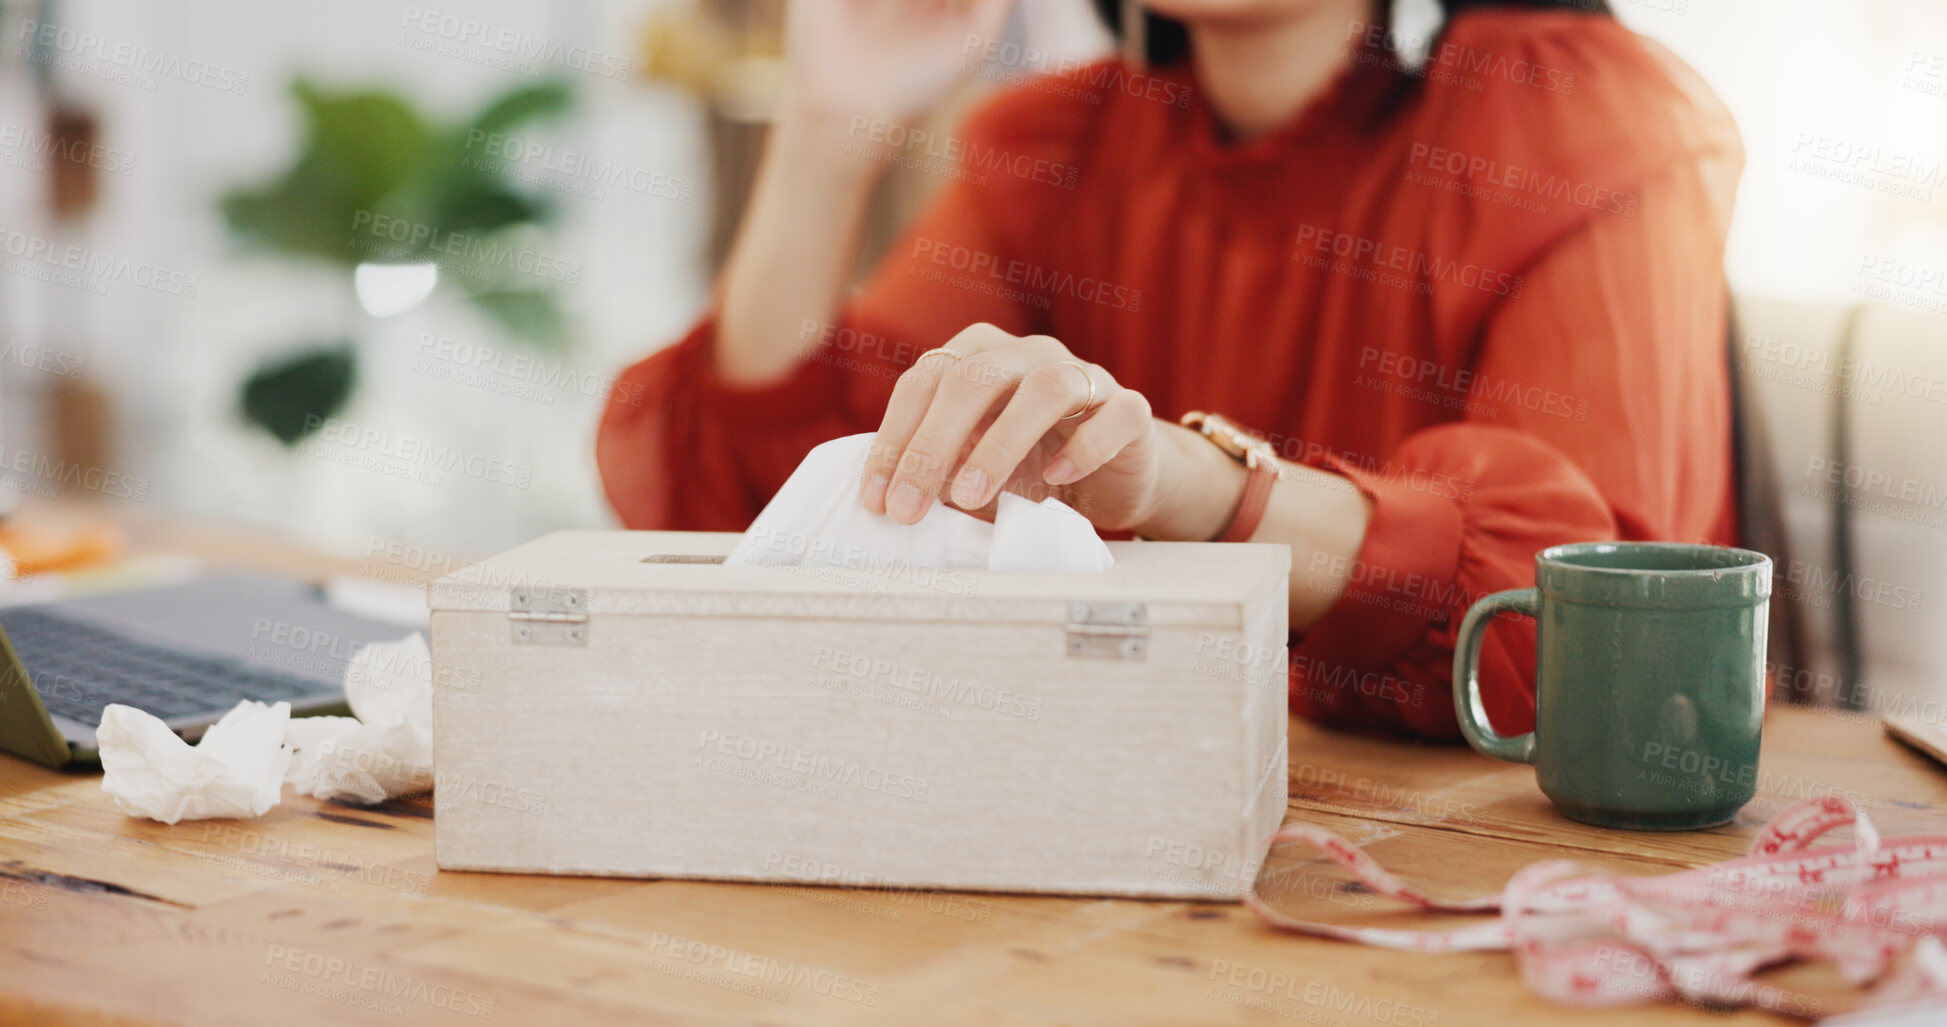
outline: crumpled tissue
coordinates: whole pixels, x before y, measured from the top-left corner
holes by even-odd
[[[1114,557],[1084,516],[1052,497],[1038,502],[1003,491],[992,524],[943,503],[934,503],[918,523],[906,526],[866,510],[856,499],[873,436],[860,433],[827,442],[813,449],[748,529],[726,560],[726,565],[833,566],[871,572],[917,568],[1012,571],[1101,571],[1113,567]]]
[[[151,713],[114,703],[105,708],[96,734],[104,773],[102,787],[125,813],[174,824],[184,820],[258,817],[277,804],[290,752],[282,745],[290,715],[289,703],[266,704],[245,700],[223,717],[192,747]]]
[[[432,788],[431,655],[424,636],[416,632],[397,643],[370,643],[359,650],[350,661],[344,683],[348,701],[356,717],[293,718],[284,739],[295,752],[285,776],[299,793],[322,799],[341,799],[368,804]]]
[[[355,717],[291,717],[289,703],[239,702],[192,747],[148,712],[118,704],[106,706],[96,735],[104,771],[103,788],[124,812],[172,824],[183,820],[259,817],[279,802],[283,783],[289,779],[299,793],[322,799],[344,799],[367,804],[431,788],[431,655],[424,636],[416,632],[400,642],[368,644],[352,657],[343,684]]]

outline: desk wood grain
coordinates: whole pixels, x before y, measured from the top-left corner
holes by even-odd
[[[262,819],[162,825],[121,815],[92,774],[50,771],[0,755],[0,1023],[261,1023],[914,1024],[922,1023],[1451,1025],[1777,1023],[1776,1015],[1668,1006],[1589,1014],[1553,1006],[1524,991],[1506,954],[1408,955],[1278,934],[1237,905],[437,872],[430,802],[422,797],[361,809],[292,795]],[[1458,896],[1497,890],[1524,863],[1563,856],[1624,873],[1651,874],[1739,855],[1760,823],[1798,798],[1837,792],[1863,800],[1887,834],[1947,831],[1947,776],[1864,718],[1779,708],[1767,718],[1759,796],[1733,824],[1705,832],[1648,835],[1588,828],[1560,819],[1533,786],[1531,769],[1493,762],[1462,748],[1330,733],[1296,719],[1290,724],[1291,817],[1330,825],[1413,883]],[[1364,893],[1307,851],[1281,850],[1264,867],[1265,893],[1297,915],[1400,926],[1453,924]],[[1857,998],[1825,969],[1795,967],[1764,978],[1814,1014],[1848,1009]]]

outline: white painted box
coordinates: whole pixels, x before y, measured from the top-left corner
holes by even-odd
[[[431,584],[437,863],[443,869],[1235,900],[1240,875],[1254,872],[1286,807],[1286,654],[1289,551],[1284,545],[1111,542],[1117,566],[1103,573],[1026,573],[721,566],[736,534],[576,531],[552,534]]]

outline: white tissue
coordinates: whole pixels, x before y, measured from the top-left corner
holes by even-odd
[[[397,643],[369,643],[352,657],[345,678],[346,697],[356,717],[296,718],[289,723],[284,740],[296,752],[285,775],[299,793],[322,799],[342,799],[369,804],[432,787],[431,700],[431,656],[425,638],[416,632]]]
[[[856,498],[873,436],[861,433],[826,442],[811,451],[739,541],[725,563],[776,566],[834,566],[873,572],[919,568],[971,570],[1100,571],[1113,566],[1113,557],[1085,517],[1052,497],[1037,503],[1007,492],[1001,495],[993,525],[944,503],[933,503],[918,523],[906,526],[865,510]]]
[[[996,571],[1104,571],[1113,567],[1114,557],[1086,519],[1071,508],[1051,497],[1037,503],[1019,495],[1005,492],[1000,494],[987,568]]]
[[[109,704],[104,711],[96,734],[104,773],[102,787],[125,813],[173,824],[183,820],[258,817],[278,803],[289,752],[282,745],[291,707],[284,701],[271,706],[246,700],[222,717],[193,748],[153,715],[126,705]]]
[[[367,804],[431,788],[431,657],[425,638],[417,632],[396,643],[370,643],[352,656],[343,685],[355,717],[290,718],[290,704],[242,701],[208,730],[197,746],[190,746],[152,714],[116,703],[105,707],[97,734],[104,777],[102,786],[124,812],[173,824],[183,820],[259,817],[280,801],[283,781],[290,780],[298,792],[322,799],[343,798]]]

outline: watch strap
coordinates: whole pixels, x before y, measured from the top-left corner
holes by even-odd
[[[1255,438],[1220,415],[1191,410],[1181,417],[1179,423],[1194,430],[1247,468],[1246,486],[1238,507],[1226,528],[1212,542],[1246,542],[1257,530],[1267,509],[1274,485],[1282,477],[1283,469],[1274,450],[1262,439]]]
[[[1214,541],[1221,542],[1246,542],[1253,536],[1264,518],[1274,486],[1281,476],[1275,464],[1255,463],[1248,466],[1248,478],[1241,502],[1229,525]]]

